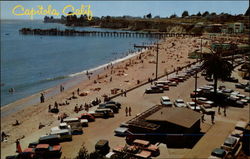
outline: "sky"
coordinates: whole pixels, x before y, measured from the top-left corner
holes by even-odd
[[[196,14],[200,11],[201,13],[206,11],[219,13],[223,12],[233,14],[244,14],[249,6],[249,2],[247,0],[235,1],[173,1],[75,1],[69,0],[67,1],[1,1],[1,19],[30,19],[30,16],[28,15],[17,16],[12,13],[13,8],[17,5],[22,5],[25,9],[29,9],[34,8],[36,11],[38,5],[42,5],[45,9],[50,5],[59,12],[61,17],[63,8],[67,5],[72,5],[76,9],[80,8],[82,4],[85,5],[90,5],[90,9],[94,16],[99,16],[99,17],[108,15],[113,16],[121,16],[125,15],[136,16],[143,16],[149,13],[151,13],[153,17],[155,16],[168,17],[173,14],[180,16],[185,9],[191,14]],[[32,19],[43,19],[44,15],[34,15]]]

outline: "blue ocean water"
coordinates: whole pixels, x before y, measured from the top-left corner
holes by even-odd
[[[23,28],[23,27],[47,29],[52,28],[63,29],[87,30],[104,31],[112,31],[114,30],[108,29],[85,27],[67,27],[61,24],[51,23],[44,23],[38,20],[1,20],[1,106],[49,88],[70,79],[72,74],[93,68],[123,57],[126,56],[129,50],[135,51],[133,47],[134,44],[150,43],[155,41],[153,39],[147,38],[125,37],[94,37],[72,36],[43,36],[23,35],[19,34],[19,29]],[[15,92],[12,94],[8,92],[10,88],[14,88]]]

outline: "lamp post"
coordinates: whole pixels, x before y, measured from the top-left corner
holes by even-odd
[[[156,71],[155,75],[156,73],[155,80],[157,80],[158,76],[158,59],[159,49],[159,45],[157,41],[156,54]]]
[[[196,111],[197,103],[197,96],[196,98],[197,94],[197,77],[198,79],[197,75],[198,71],[196,69],[195,78],[195,109]],[[201,47],[200,45],[201,49],[201,53],[199,54],[202,54],[202,38],[201,40]],[[199,60],[198,59],[198,55],[196,58],[196,62],[197,64]]]

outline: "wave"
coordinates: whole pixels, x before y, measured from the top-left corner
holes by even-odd
[[[29,82],[27,83],[22,83],[24,84],[14,86],[14,89],[19,90],[25,89],[38,85],[44,84],[50,82],[61,80],[69,78],[73,78],[82,75],[86,75],[87,72],[92,74],[96,71],[100,70],[105,67],[106,67],[112,63],[112,64],[116,64],[120,62],[130,58],[139,54],[145,51],[147,49],[142,49],[142,51],[138,51],[127,55],[127,56],[120,58],[117,59],[105,64],[101,65],[98,66],[93,68],[84,70],[79,72],[73,73],[67,75],[63,75],[55,77],[51,77],[44,79],[36,81]],[[7,92],[9,88],[5,87],[4,91],[6,91]]]
[[[53,81],[63,79],[70,77],[66,75],[67,76],[60,76],[49,78],[48,78],[44,80],[39,81],[39,83],[41,83],[49,81]]]

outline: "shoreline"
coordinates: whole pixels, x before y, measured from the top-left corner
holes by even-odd
[[[86,81],[88,77],[86,76],[87,71],[92,74],[92,76],[97,74],[99,73],[103,73],[103,69],[108,66],[108,65],[113,64],[115,65],[120,63],[121,62],[134,57],[148,50],[149,49],[142,49],[141,51],[137,51],[135,52],[129,53],[125,56],[109,62],[89,69],[67,75],[65,75],[66,79],[66,81],[62,82],[44,90],[36,92],[36,93],[29,95],[28,96],[17,100],[5,105],[1,106],[1,117],[5,117],[14,113],[28,106],[32,105],[39,104],[39,101],[40,93],[45,93],[47,98],[52,98],[60,93],[58,90],[59,90],[60,85],[64,85],[65,89],[65,91],[72,88],[73,87],[82,82]],[[19,105],[16,109],[15,106],[18,104]],[[6,110],[4,109],[8,109],[8,110]],[[13,109],[11,110],[9,110],[9,109]],[[5,111],[7,112],[2,112]]]
[[[84,80],[81,78],[87,75],[79,75],[66,82],[72,84],[72,87],[67,88],[64,92],[57,94],[51,97],[47,98],[47,94],[45,94],[45,103],[32,104],[25,107],[20,107],[25,101],[25,99],[11,104],[7,107],[1,108],[1,114],[3,110],[5,111],[10,110],[16,106],[20,108],[20,110],[2,117],[1,127],[4,132],[10,136],[7,141],[1,144],[2,156],[10,155],[14,153],[15,149],[15,140],[21,138],[22,147],[27,147],[28,143],[35,141],[40,136],[49,133],[51,127],[58,125],[58,115],[65,113],[72,117],[80,115],[74,112],[74,107],[77,105],[84,105],[84,103],[89,103],[97,98],[103,100],[103,95],[113,96],[112,91],[114,89],[119,89],[118,94],[123,90],[127,90],[148,81],[149,78],[154,79],[155,77],[155,69],[156,51],[153,49],[148,49],[141,52],[137,52],[124,57],[123,59],[117,59],[115,63],[112,63],[113,68],[102,67],[92,75],[90,80]],[[188,53],[195,50],[199,45],[199,41],[197,37],[173,37],[171,38],[167,38],[160,42],[159,49],[159,62],[158,66],[159,68],[158,73],[159,77],[169,71],[169,73],[178,67],[182,67],[195,61],[192,59],[188,59]],[[77,99],[69,100],[70,105],[59,106],[59,114],[48,113],[48,105],[54,105],[55,101],[60,103],[64,102],[70,97],[72,97],[72,92],[76,92],[79,87],[81,93],[86,92],[88,96],[77,96]],[[22,123],[17,127],[11,126],[17,120]],[[40,95],[38,93],[29,98],[35,98],[38,102]],[[46,126],[42,129],[38,129],[39,122]],[[59,85],[54,87],[55,92],[60,92]],[[49,88],[48,93],[54,92]],[[175,42],[175,46],[171,44]],[[112,81],[109,80],[112,76]],[[110,65],[110,63],[103,66]]]

